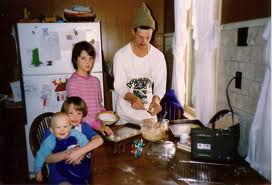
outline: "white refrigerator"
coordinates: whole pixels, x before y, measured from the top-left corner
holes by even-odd
[[[100,22],[91,22],[89,23],[17,23],[17,37],[18,47],[22,72],[23,88],[27,120],[27,124],[25,125],[28,161],[29,173],[31,177],[34,173],[33,167],[34,163],[34,159],[29,144],[29,130],[33,120],[42,113],[47,112],[55,112],[60,111],[61,106],[66,97],[65,85],[67,80],[74,71],[71,60],[71,53],[74,44],[80,41],[90,41],[93,45],[96,51],[96,57],[92,71],[92,75],[98,78],[100,80],[101,92],[104,100],[102,65],[101,38]]]

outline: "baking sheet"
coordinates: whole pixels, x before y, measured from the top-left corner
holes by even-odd
[[[106,139],[110,141],[117,142],[123,141],[124,140],[135,136],[141,134],[140,130],[135,128],[128,127],[124,127],[113,131],[113,136],[106,136]]]

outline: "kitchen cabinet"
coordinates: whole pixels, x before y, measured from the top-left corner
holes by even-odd
[[[1,102],[0,109],[1,113],[0,114],[0,142],[1,148],[0,153],[1,161],[0,174],[1,172],[0,178],[0,182],[7,184],[26,184],[29,180],[28,176],[27,155],[26,151],[25,130],[25,126],[26,120],[24,107],[23,107],[22,103]]]

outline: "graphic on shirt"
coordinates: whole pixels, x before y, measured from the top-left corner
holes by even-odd
[[[147,98],[147,93],[148,89],[152,87],[152,84],[150,79],[146,78],[136,78],[138,79],[133,79],[128,82],[127,85],[132,91],[134,95],[141,99],[142,100],[144,104],[146,104],[148,103]]]

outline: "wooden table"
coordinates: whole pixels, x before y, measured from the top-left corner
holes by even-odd
[[[92,167],[93,169],[91,183],[95,185],[157,185],[188,184],[183,180],[176,180],[179,178],[186,177],[187,181],[189,176],[196,177],[187,182],[194,182],[200,184],[271,184],[261,176],[244,162],[236,162],[235,164],[227,165],[216,165],[208,163],[200,163],[195,161],[191,161],[190,153],[179,149],[177,149],[175,157],[169,161],[167,161],[149,157],[144,153],[139,159],[135,159],[133,155],[130,154],[130,148],[131,140],[119,145],[105,140],[104,144],[93,152],[94,159]],[[181,167],[185,170],[185,174],[181,172]],[[144,141],[146,147],[149,141]],[[167,138],[173,140],[172,136]]]

